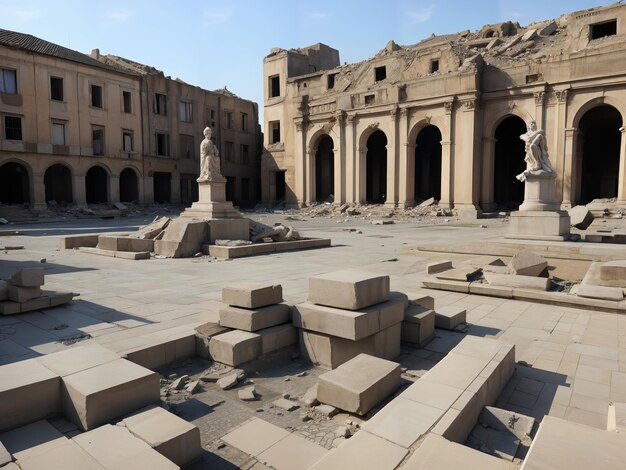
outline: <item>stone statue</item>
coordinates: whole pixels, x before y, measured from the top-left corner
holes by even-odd
[[[527,164],[527,169],[515,177],[524,183],[529,175],[546,174],[555,174],[556,172],[549,159],[545,135],[544,131],[536,128],[536,124],[534,120],[529,122],[528,127],[528,131],[519,138],[525,142],[525,160]]]
[[[211,139],[212,134],[212,130],[210,127],[206,127],[203,132],[205,137],[200,146],[200,175],[197,180],[198,182],[219,181],[225,180],[221,173],[219,151]]]

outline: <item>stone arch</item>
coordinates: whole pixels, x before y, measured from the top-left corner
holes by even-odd
[[[58,203],[73,203],[72,171],[70,167],[63,163],[54,163],[47,168],[44,175],[45,198],[46,202],[55,201]]]
[[[98,164],[90,167],[86,173],[85,178],[85,186],[86,202],[89,204],[97,204],[109,202],[109,190],[108,190],[110,174],[105,166]]]
[[[28,204],[33,201],[32,174],[32,169],[27,163],[17,159],[11,158],[0,162],[0,203],[9,204]]]
[[[330,198],[335,193],[334,189],[335,185],[334,164],[334,139],[328,134],[322,133],[317,135],[316,141],[311,141],[314,145],[310,148],[310,152],[315,160],[312,165],[314,186],[315,192],[313,199],[319,202],[323,202]]]
[[[119,186],[120,202],[139,202],[139,172],[134,168],[130,167],[126,167],[120,172],[119,181]]]
[[[414,183],[414,197],[416,201],[421,201],[433,197],[437,200],[441,200],[442,158],[442,146],[441,148],[442,135],[441,130],[436,125],[428,124],[421,128],[414,139],[410,141],[409,145],[413,146],[414,169],[413,173]]]
[[[370,131],[365,144],[366,151],[365,162],[365,196],[366,202],[378,204],[385,203],[387,190],[387,144],[388,142],[387,135],[381,130],[377,128]]]
[[[524,160],[525,154],[524,142],[518,137],[527,131],[526,122],[518,115],[511,114],[501,119],[494,131],[494,147],[493,185],[494,203],[507,208],[516,209],[524,200],[524,185],[517,181],[515,177],[526,169],[526,164]]]
[[[622,101],[609,95],[594,97],[583,103],[575,109],[568,110],[568,114],[569,118],[567,127],[572,128],[578,128],[580,124],[580,121],[585,114],[592,109],[601,105],[608,105],[616,109],[622,117],[622,122],[626,113],[626,106]]]

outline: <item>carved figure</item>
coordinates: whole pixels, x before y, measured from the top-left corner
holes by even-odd
[[[545,134],[543,130],[537,128],[534,120],[528,124],[528,131],[519,138],[525,142],[525,160],[527,164],[527,169],[515,177],[519,180],[523,182],[527,179],[528,175],[545,173],[552,174],[557,173],[549,160]]]
[[[200,175],[197,181],[199,182],[214,181],[220,181],[225,178],[221,175],[219,151],[211,139],[212,134],[212,130],[210,127],[206,127],[203,132],[205,137],[200,146]]]

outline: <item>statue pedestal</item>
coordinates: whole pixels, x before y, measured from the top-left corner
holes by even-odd
[[[249,240],[249,221],[240,214],[233,206],[232,202],[226,200],[226,195],[225,191],[226,179],[221,180],[203,181],[198,182],[199,186],[199,201],[193,203],[191,207],[187,209],[180,214],[180,218],[188,218],[208,221],[209,229],[209,235],[210,243],[214,243],[215,239],[236,240]]]
[[[567,212],[559,210],[560,206],[556,201],[556,175],[552,173],[528,174],[525,184],[525,199],[518,211],[511,214],[509,224],[509,232],[504,238],[535,240],[564,241],[570,231],[570,218]]]

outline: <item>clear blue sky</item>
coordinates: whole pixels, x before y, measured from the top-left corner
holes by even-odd
[[[86,53],[97,47],[104,54],[119,55],[163,70],[165,74],[211,90],[225,86],[240,96],[257,102],[262,110],[262,60],[272,47],[295,48],[322,42],[339,49],[342,63],[359,61],[374,55],[392,38],[399,44],[413,44],[433,34],[453,33],[467,29],[476,30],[486,24],[512,20],[524,25],[536,21],[555,18],[564,13],[612,3],[600,0],[500,0],[482,1],[460,0],[382,0],[376,1],[318,0],[314,1],[289,0],[172,1],[156,0],[119,1],[113,0],[0,0],[0,28],[23,32]]]

